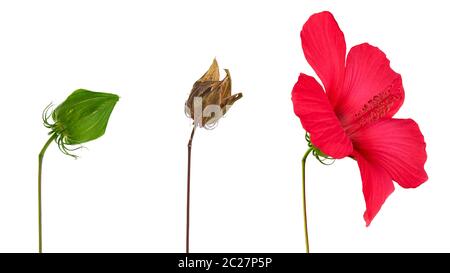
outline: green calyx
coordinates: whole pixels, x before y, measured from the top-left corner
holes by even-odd
[[[306,131],[305,138],[308,144],[308,147],[312,148],[312,154],[321,164],[326,165],[332,165],[335,161],[335,159],[329,156],[324,153],[318,148],[313,145],[310,139],[310,136]]]
[[[105,133],[108,122],[115,105],[119,99],[117,95],[108,93],[96,92],[83,89],[78,89],[71,94],[64,102],[59,105],[50,113],[53,104],[51,104],[45,108],[42,115],[44,126],[50,129],[49,135],[56,135],[55,140],[59,148],[64,154],[77,157],[70,153],[82,147],[73,149],[66,146],[69,145],[80,145],[89,141],[99,138]],[[50,122],[50,117],[53,121],[53,123]]]

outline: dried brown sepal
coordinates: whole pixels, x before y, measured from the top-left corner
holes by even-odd
[[[219,66],[215,58],[210,67],[202,77],[194,83],[193,87],[185,105],[189,117],[193,119],[195,125],[202,127],[206,125],[210,125],[218,121],[229,109],[234,103],[242,97],[242,93],[238,93],[233,95],[231,93],[232,82],[229,70],[225,68],[226,75],[224,79],[220,80]]]
[[[211,65],[204,75],[197,81],[219,81],[220,77],[219,67],[216,59],[214,59]]]

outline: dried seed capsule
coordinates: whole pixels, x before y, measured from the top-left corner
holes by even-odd
[[[224,79],[220,81],[219,67],[215,58],[210,67],[202,77],[194,83],[193,87],[185,105],[188,116],[194,120],[194,124],[199,127],[210,126],[218,121],[228,110],[233,104],[236,101],[242,97],[242,93],[238,93],[233,95],[231,93],[231,78],[229,70],[225,69],[226,75]]]

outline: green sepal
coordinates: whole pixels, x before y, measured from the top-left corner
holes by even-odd
[[[308,132],[306,132],[305,136],[306,142],[307,140],[308,147],[312,148],[312,153],[315,158],[322,164],[325,165],[332,165],[335,161],[335,159],[322,152],[322,151],[311,142],[310,136]]]

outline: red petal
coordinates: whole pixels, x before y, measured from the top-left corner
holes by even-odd
[[[423,136],[417,124],[412,119],[388,119],[374,124],[359,131],[352,136],[354,147],[369,160],[384,168],[391,178],[405,188],[414,188],[420,185],[428,179],[427,173],[425,172],[424,165],[427,159],[426,146]]]
[[[338,98],[338,90],[342,84],[345,70],[345,63],[346,45],[344,36],[332,14],[326,11],[312,15],[304,25],[301,34],[302,47],[306,58],[308,62],[320,78],[322,82],[333,107],[337,104]]]
[[[385,117],[390,118],[398,111],[404,100],[404,92],[400,74],[393,71],[390,67],[390,62],[381,50],[366,43],[352,48],[348,54],[346,67],[344,84],[342,90],[342,101],[335,109],[346,130],[349,125],[356,129],[363,127]]]
[[[350,154],[353,149],[351,141],[342,128],[339,121],[333,111],[328,99],[319,83],[314,78],[301,73],[292,91],[292,99],[295,113],[300,119],[302,124],[306,131],[310,133],[311,138],[311,142],[323,152],[328,155],[334,158],[342,158]]]
[[[377,214],[381,208],[381,207],[387,198],[394,190],[394,186],[392,181],[388,173],[381,167],[368,160],[357,152],[355,152],[354,156],[358,163],[360,170],[363,186],[363,192],[366,204],[366,210],[364,214],[364,218],[366,222],[366,226],[369,226],[371,222]]]

